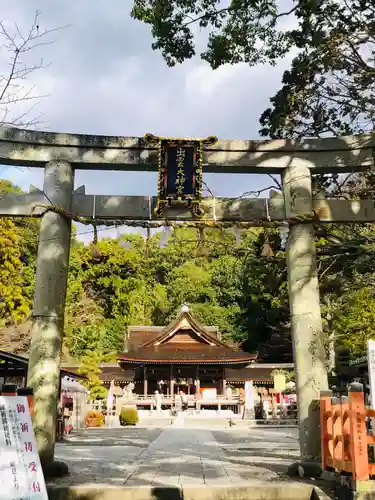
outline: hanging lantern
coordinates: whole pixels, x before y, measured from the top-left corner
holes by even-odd
[[[264,233],[264,241],[261,254],[262,257],[273,257],[274,255],[274,253],[269,243],[269,236],[268,231],[265,230]]]
[[[282,250],[285,250],[288,240],[289,234],[289,224],[285,222],[285,223],[282,224],[279,229],[280,239],[280,246]]]
[[[168,240],[172,233],[172,228],[169,226],[165,227],[164,227],[160,235],[160,241],[159,246],[160,248],[164,248],[167,246]]]
[[[117,234],[117,238],[119,241],[120,246],[123,248],[129,249],[131,246],[130,242],[126,241],[125,242],[122,238],[122,235],[118,226],[115,224]]]
[[[241,244],[242,240],[241,234],[239,228],[236,226],[233,227],[233,231],[236,241],[236,242],[239,246]]]
[[[98,248],[97,246],[98,240],[98,235],[97,228],[96,224],[93,224],[93,240],[91,246],[91,253],[92,257],[95,262],[100,262],[101,258],[102,258],[102,254]]]
[[[161,217],[166,207],[177,203],[186,205],[187,208],[191,210],[194,216],[200,217],[205,213],[201,207],[203,184],[203,160],[204,146],[214,145],[218,140],[216,137],[212,136],[205,139],[192,139],[164,138],[155,136],[151,134],[146,134],[144,139],[148,144],[158,147],[158,196],[157,205],[154,212],[157,217]]]
[[[207,256],[209,252],[207,248],[204,244],[204,228],[202,227],[198,227],[198,239],[197,246],[195,252],[195,256],[198,257],[203,257]]]

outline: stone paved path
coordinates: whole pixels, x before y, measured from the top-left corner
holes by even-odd
[[[117,429],[87,430],[71,437],[69,442],[58,444],[56,448],[56,458],[67,463],[71,471],[70,477],[59,480],[54,484],[81,484],[96,483],[132,486],[217,486],[242,485],[254,480],[270,481],[279,480],[289,464],[298,458],[298,448],[295,430],[270,429],[249,429],[238,431],[231,430],[214,432],[204,429],[194,429],[170,427],[164,430],[148,429]]]
[[[241,481],[239,474],[235,471],[226,467],[225,455],[211,432],[207,430],[194,430],[166,429],[140,456],[141,463],[126,483],[130,485],[145,483],[171,485],[186,484],[202,485],[212,483],[228,484]]]

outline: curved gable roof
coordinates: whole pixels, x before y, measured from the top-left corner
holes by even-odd
[[[218,338],[208,333],[202,324],[192,316],[189,310],[181,310],[180,315],[167,326],[163,330],[157,337],[139,346],[143,348],[158,346],[168,341],[171,341],[176,333],[182,330],[189,330],[207,345],[221,347],[228,347],[225,343],[221,342]]]
[[[187,307],[183,307],[180,313],[174,321],[160,331],[152,340],[148,340],[135,349],[132,349],[125,353],[119,354],[117,358],[121,365],[132,364],[168,364],[172,363],[181,364],[225,364],[230,365],[246,364],[250,363],[256,359],[257,354],[251,354],[236,350],[209,333],[205,327],[197,320],[193,317]],[[187,341],[182,339],[185,335],[191,337],[192,342]]]

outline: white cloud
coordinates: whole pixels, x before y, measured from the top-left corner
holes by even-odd
[[[187,75],[185,81],[186,89],[188,98],[193,99],[197,96],[200,98],[215,98],[216,94],[221,94],[223,90],[227,90],[238,81],[242,77],[246,77],[245,72],[249,73],[249,68],[243,64],[235,66],[225,65],[219,68],[215,71],[211,70],[207,64],[201,63],[188,74]]]

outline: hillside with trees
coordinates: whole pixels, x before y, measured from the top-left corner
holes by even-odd
[[[188,303],[193,312],[204,324],[217,326],[226,340],[251,352],[258,352],[262,361],[287,362],[292,360],[285,254],[281,248],[278,230],[257,228],[243,229],[240,234],[232,229],[206,229],[202,232],[193,227],[174,227],[166,245],[163,230],[148,237],[126,233],[118,238],[102,238],[95,244],[84,245],[73,232],[65,323],[63,356],[65,360],[86,360],[90,353],[97,359],[113,359],[124,347],[124,333],[129,325],[164,325],[173,319],[183,303]],[[327,337],[327,349],[330,336],[335,333],[338,342],[349,346],[359,355],[364,348],[366,339],[372,336],[375,314],[373,258],[375,230],[372,226],[356,227],[356,245],[348,245],[347,227],[331,229],[328,234],[325,228],[316,225],[316,235],[323,315]],[[38,232],[38,221],[34,219],[0,219],[0,303],[1,345],[14,352],[27,353],[29,343],[28,328],[32,304]],[[19,190],[6,181],[1,181],[1,190]]]

